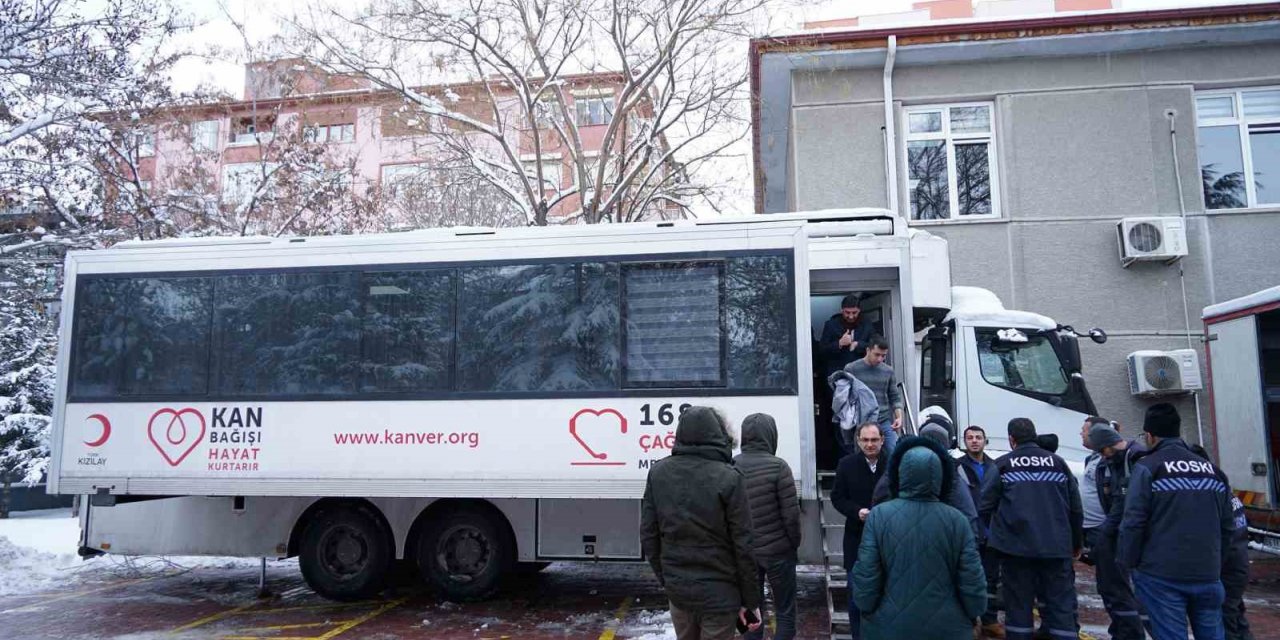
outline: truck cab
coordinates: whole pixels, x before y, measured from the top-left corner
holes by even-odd
[[[1071,462],[1082,461],[1088,454],[1077,436],[1085,417],[1098,413],[1084,380],[1076,331],[1040,314],[1005,309],[996,295],[984,289],[958,286],[951,288],[951,307],[943,317],[930,323],[918,333],[921,380],[921,407],[939,407],[947,413],[960,432],[967,425],[979,425],[986,429],[992,450],[1010,450],[1005,426],[1012,417],[1027,417],[1035,423],[1040,434],[1053,433],[1060,439],[1059,455]],[[1095,340],[1106,339],[1100,331],[1094,330]]]

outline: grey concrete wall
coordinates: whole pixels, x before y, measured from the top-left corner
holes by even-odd
[[[792,192],[800,209],[818,209],[863,206],[888,206],[885,185],[884,138],[882,129],[883,107],[879,104],[796,108],[793,112],[793,129],[795,133],[794,158],[804,169],[797,172]],[[826,159],[822,162],[812,162],[818,158]]]
[[[1236,212],[1206,216],[1202,222],[1209,230],[1207,250],[1212,256],[1213,281],[1215,302],[1233,299],[1280,283],[1280,213],[1274,209],[1269,212],[1248,213]]]
[[[931,66],[899,66],[894,75],[894,96],[900,106],[978,100],[996,103],[997,158],[1002,208],[1000,220],[920,224],[950,241],[954,283],[993,289],[1008,306],[1040,312],[1081,329],[1100,325],[1114,336],[1107,345],[1084,345],[1089,387],[1103,413],[1137,429],[1148,401],[1130,397],[1125,359],[1135,350],[1187,348],[1187,334],[1180,273],[1184,273],[1191,332],[1198,339],[1201,307],[1280,283],[1280,209],[1205,214],[1201,195],[1194,120],[1195,89],[1280,83],[1280,43],[1257,46],[1215,47],[1062,58],[1030,58]],[[791,76],[794,153],[790,187],[796,209],[883,204],[884,200],[881,69],[796,71]],[[1141,263],[1123,269],[1119,259],[1115,224],[1123,217],[1180,215],[1167,110],[1175,112],[1176,140],[1190,252],[1179,264]],[[1195,409],[1191,397],[1178,399],[1188,437],[1195,437]],[[904,212],[910,203],[903,178],[897,187]],[[899,176],[907,174],[899,151]],[[1206,431],[1208,405],[1202,401]]]

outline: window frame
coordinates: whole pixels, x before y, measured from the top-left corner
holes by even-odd
[[[260,168],[265,165],[264,171],[268,172],[267,181],[267,189],[271,188],[274,177],[274,172],[280,163],[255,161],[236,163],[227,163],[222,166],[219,203],[241,206],[252,193],[240,193],[239,189],[235,194],[228,191],[229,184],[233,173],[239,173],[241,167],[251,167]]]
[[[729,378],[729,342],[727,328],[727,258],[702,259],[632,262],[620,261],[619,280],[619,292],[620,390],[663,388],[670,389],[728,388]],[[719,335],[719,378],[714,381],[635,382],[628,380],[628,366],[631,351],[627,348],[628,341],[627,290],[627,273],[633,271],[646,271],[707,266],[715,267],[717,277],[717,328]]]
[[[258,395],[218,392],[214,378],[221,366],[216,360],[214,337],[210,335],[208,373],[210,380],[206,394],[171,394],[87,396],[77,393],[75,378],[78,363],[83,356],[74,346],[70,358],[66,403],[174,402],[236,402],[360,401],[546,399],[653,397],[714,397],[793,396],[800,392],[800,349],[796,340],[797,312],[795,269],[796,261],[795,248],[784,248],[689,252],[662,254],[578,255],[549,258],[403,263],[377,263],[304,267],[225,269],[180,271],[153,271],[77,274],[72,306],[71,333],[73,346],[83,330],[81,315],[75,306],[87,283],[99,279],[124,278],[213,277],[215,292],[218,277],[271,274],[357,273],[362,283],[364,274],[374,273],[443,270],[477,267],[570,262],[574,263],[611,262],[619,265],[619,367],[617,388],[601,390],[535,391],[465,391],[457,389],[457,324],[460,320],[455,306],[454,348],[451,378],[454,388],[448,391],[356,392],[348,394],[303,394]],[[728,369],[724,371],[723,386],[629,386],[625,380],[625,294],[621,271],[634,265],[700,262],[718,262],[725,270],[731,257],[777,256],[785,259],[788,295],[787,348],[791,356],[789,378],[783,386],[730,388]],[[728,366],[730,347],[726,328],[727,280],[722,277],[720,310],[723,366]],[[363,319],[365,294],[361,292],[361,323]]]
[[[1258,202],[1251,142],[1249,132],[1250,125],[1270,125],[1280,132],[1280,116],[1270,119],[1257,117],[1249,118],[1244,113],[1244,94],[1273,91],[1280,91],[1280,85],[1208,90],[1196,90],[1193,95],[1193,106],[1195,117],[1195,138],[1197,150],[1197,171],[1203,170],[1199,160],[1200,128],[1208,127],[1236,126],[1239,138],[1239,147],[1245,179],[1245,206],[1209,209],[1206,201],[1204,211],[1209,212],[1225,212],[1269,208],[1280,208],[1280,200],[1273,202]],[[1233,116],[1214,118],[1201,118],[1199,111],[1199,99],[1216,97],[1231,97]],[[1203,199],[1204,193],[1203,186],[1200,190]]]
[[[612,93],[604,94],[593,93],[589,95],[574,95],[574,110],[575,124],[580,127],[609,126],[616,115],[616,106],[615,97]],[[602,122],[591,122],[591,103],[597,101],[601,103]],[[585,110],[586,122],[581,118]]]
[[[221,119],[209,119],[194,122],[191,126],[192,146],[197,151],[219,151],[221,136]]]
[[[968,221],[986,221],[1002,219],[997,138],[996,110],[994,101],[940,103],[906,106],[902,108],[902,140],[900,154],[905,205],[909,224],[944,224]],[[935,141],[942,140],[946,148],[948,200],[948,217],[944,219],[916,219],[911,210],[911,196],[909,150],[909,143],[916,141]],[[991,213],[959,215],[958,174],[955,149],[957,144],[972,144],[986,142],[988,149],[988,168],[990,179]],[[985,133],[952,133],[951,128],[951,109],[968,107],[987,107],[989,115],[989,128]],[[937,132],[910,133],[910,117],[913,113],[941,112],[942,130]]]
[[[355,141],[356,132],[354,121],[334,124],[312,124],[304,127],[304,138],[309,142],[321,144],[349,144]],[[340,133],[350,130],[350,138],[343,139],[334,137],[335,130]]]

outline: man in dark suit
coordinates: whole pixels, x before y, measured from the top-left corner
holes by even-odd
[[[832,502],[836,509],[846,517],[843,542],[843,564],[852,585],[852,569],[856,561],[864,525],[871,508],[874,488],[886,471],[888,464],[881,456],[883,440],[878,423],[868,422],[857,427],[855,435],[859,452],[843,457],[838,465],[832,495]],[[853,601],[851,589],[848,605],[851,636],[856,640],[860,637],[860,614]]]

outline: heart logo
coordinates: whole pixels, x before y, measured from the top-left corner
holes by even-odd
[[[170,466],[175,467],[182,463],[185,459],[203,439],[205,434],[205,419],[199,411],[193,408],[185,408],[178,410],[163,408],[154,413],[148,422],[148,438]],[[199,421],[199,433],[193,436],[194,431],[183,417],[189,415],[194,416]],[[168,420],[157,420],[162,417],[168,417]]]
[[[579,432],[579,419],[586,415],[598,418],[609,416],[616,418],[616,423],[622,434],[627,434],[627,420],[621,413],[614,409],[609,408],[600,410],[584,409],[577,412],[569,421],[569,431],[571,435],[586,452],[594,459],[603,461],[608,459],[608,454],[604,452],[598,452],[589,445]],[[598,425],[606,427],[612,426],[612,420],[600,420],[584,420],[584,427],[588,424],[593,426]]]

